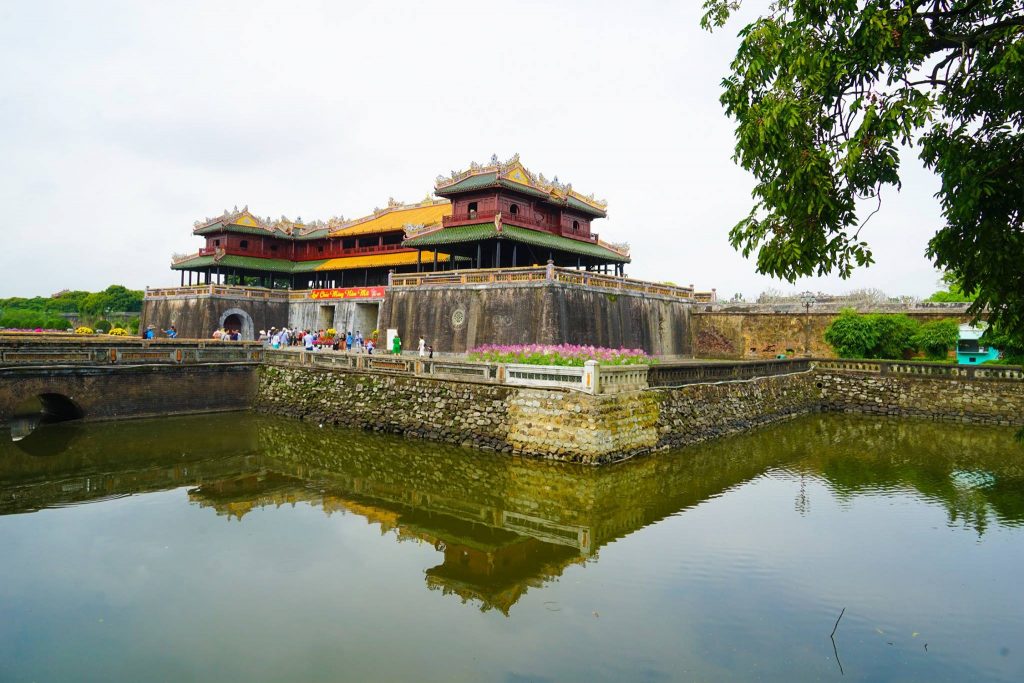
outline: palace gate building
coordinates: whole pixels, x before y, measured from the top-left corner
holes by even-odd
[[[689,306],[697,300],[712,300],[714,293],[695,293],[693,289],[626,279],[625,268],[630,261],[628,246],[600,239],[592,224],[606,215],[607,203],[529,171],[516,156],[503,163],[496,158],[436,180],[434,195],[412,205],[395,202],[355,221],[338,218],[307,223],[297,220],[261,218],[245,207],[196,223],[192,233],[205,241],[197,253],[174,257],[171,268],[179,272],[180,287],[147,290],[142,321],[163,330],[174,324],[182,337],[207,338],[216,328],[238,329],[247,340],[276,325],[369,332],[393,328],[410,341],[423,334],[438,351],[462,351],[483,343],[576,343],[643,348],[651,353],[686,354]]]

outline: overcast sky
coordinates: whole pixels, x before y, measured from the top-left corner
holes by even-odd
[[[911,155],[905,157],[903,190],[886,195],[882,212],[864,229],[878,262],[845,282],[837,277],[802,281],[795,286],[761,277],[727,242],[727,230],[749,209],[751,178],[732,163],[733,129],[718,101],[720,83],[737,43],[738,22],[713,35],[699,30],[699,0],[539,2],[300,2],[191,2],[55,2],[27,0],[0,3],[0,296],[49,294],[63,288],[98,290],[114,282],[136,287],[178,284],[168,264],[172,253],[196,251],[201,241],[190,234],[194,221],[246,203],[258,215],[316,218],[362,216],[388,200],[419,201],[432,191],[434,177],[498,154],[503,160],[517,151],[527,167],[609,201],[609,217],[594,224],[604,239],[631,243],[633,260],[628,275],[755,297],[764,289],[842,291],[865,287],[925,296],[936,289],[937,274],[924,256],[925,245],[940,223],[935,180]]]

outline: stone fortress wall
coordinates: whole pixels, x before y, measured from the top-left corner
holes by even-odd
[[[148,291],[141,321],[163,330],[174,324],[182,338],[205,339],[233,313],[243,319],[243,339],[254,339],[258,332],[287,324],[307,329],[361,330],[366,337],[373,330],[397,329],[408,347],[422,334],[437,351],[460,353],[481,344],[582,344],[610,347],[640,348],[653,355],[722,359],[753,359],[809,355],[822,359],[835,356],[823,338],[824,330],[840,314],[840,304],[817,304],[808,311],[798,304],[729,304],[701,303],[681,297],[642,291],[610,289],[596,284],[583,285],[556,279],[473,284],[450,283],[391,288],[382,300],[312,300],[307,293],[212,285]],[[901,313],[923,322],[951,318],[968,323],[967,304],[874,305],[862,312]]]
[[[855,363],[824,360],[828,367],[752,379],[662,387],[605,395],[593,395],[571,390],[520,388],[475,382],[310,368],[264,366],[254,406],[256,410],[326,423],[334,423],[504,452],[586,464],[602,464],[622,460],[651,451],[700,442],[812,412],[835,411],[893,415],[1005,425],[1024,425],[1024,372],[1015,368],[963,369],[879,362],[862,367]]]
[[[655,450],[699,442],[811,412],[834,411],[915,417],[1004,426],[1024,426],[1024,368],[997,365],[963,366],[886,361],[796,360],[729,363],[666,363],[653,366],[563,368],[465,363],[367,355],[268,351],[258,344],[94,339],[68,335],[45,342],[23,334],[0,340],[0,421],[7,421],[26,398],[40,397],[44,409],[72,406],[86,419],[108,419],[249,408],[303,419],[587,465],[614,462]]]
[[[462,353],[480,344],[581,344],[617,348],[641,348],[654,355],[688,355],[691,351],[689,328],[690,301],[638,292],[620,292],[555,282],[508,283],[500,288],[483,285],[450,285],[391,290],[381,306],[380,329],[397,328],[408,345],[421,334],[439,351]]]
[[[809,311],[799,304],[711,304],[694,306],[690,318],[691,349],[694,356],[700,358],[742,359],[773,358],[780,354],[808,356],[807,346],[809,341],[809,355],[818,358],[831,358],[835,356],[834,351],[824,340],[824,331],[840,313],[842,306],[835,304],[815,304]],[[859,311],[865,313],[886,313],[905,314],[922,323],[950,318],[962,323],[970,322],[973,317],[965,313],[969,304],[917,304],[911,305],[892,304],[871,306]]]

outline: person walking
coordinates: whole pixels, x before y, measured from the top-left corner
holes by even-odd
[[[355,337],[354,335],[355,351],[362,354],[363,350],[364,341],[360,330],[356,330]]]
[[[346,331],[346,345],[347,349],[351,351],[354,345],[354,339],[353,335],[351,331]]]
[[[418,355],[423,358],[426,354],[426,343],[424,337],[420,335],[418,343]]]
[[[392,344],[392,354],[397,355],[401,355],[402,341],[400,337],[397,332],[393,339]]]
[[[314,335],[307,330],[303,338],[303,343],[305,351],[314,351]]]

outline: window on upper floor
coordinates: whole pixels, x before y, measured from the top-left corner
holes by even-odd
[[[220,246],[220,241],[219,239],[215,239],[214,241],[214,245],[215,247]]]
[[[478,202],[470,202],[467,208],[468,214],[470,218],[476,218],[478,211]]]
[[[243,249],[247,249],[248,247],[248,240],[241,240],[240,243],[240,248]]]
[[[518,215],[519,211],[519,206],[516,204],[511,204],[509,210],[510,214],[514,216]]]
[[[572,229],[573,233],[578,233],[580,228],[579,221],[575,220],[572,223]]]

